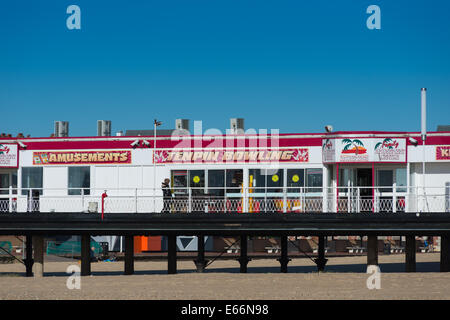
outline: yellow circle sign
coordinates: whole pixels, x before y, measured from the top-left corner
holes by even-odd
[[[276,174],[272,176],[272,180],[273,182],[277,182],[279,179],[278,174],[277,176]]]
[[[292,177],[292,181],[294,182],[298,182],[300,179],[298,175],[296,174]]]
[[[199,183],[200,181],[200,177],[199,176],[195,176],[193,179],[194,184],[195,183]]]

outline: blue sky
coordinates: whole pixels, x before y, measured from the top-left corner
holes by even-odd
[[[282,132],[323,132],[324,125],[332,124],[336,131],[365,130],[420,131],[420,87],[428,87],[428,130],[435,131],[438,124],[450,124],[450,1],[428,1],[328,1],[270,0],[266,1],[230,0],[169,0],[127,1],[44,0],[40,1],[1,1],[0,6],[0,101],[1,119],[0,132],[30,134],[34,137],[51,135],[55,119],[70,121],[70,136],[96,135],[96,120],[112,120],[112,131],[151,128],[154,117],[164,122],[163,128],[173,128],[175,118],[185,118],[203,121],[203,129],[217,128],[223,131],[229,127],[229,117],[244,117],[246,128],[265,129],[278,129]],[[373,3],[381,8],[381,30],[368,30],[366,8]],[[75,4],[81,8],[81,30],[67,30],[67,6]]]

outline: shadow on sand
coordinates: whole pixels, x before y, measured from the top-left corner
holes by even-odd
[[[339,265],[329,265],[325,267],[325,273],[365,273],[367,268],[367,264],[343,264]],[[384,263],[379,265],[382,273],[401,273],[405,272],[405,263]],[[440,262],[418,262],[416,265],[416,272],[440,272]],[[252,267],[250,261],[247,273],[251,274],[272,273],[280,273],[280,267]],[[204,273],[239,273],[239,265],[236,261],[236,267],[222,268],[214,268],[213,264],[205,269]],[[288,266],[288,273],[313,273],[317,272],[317,268],[312,265],[310,266]],[[167,269],[160,270],[139,270],[135,271],[134,275],[167,275]],[[123,275],[123,269],[120,271],[92,271],[92,276],[118,276]],[[66,277],[69,275],[64,271],[60,272],[45,272],[45,276],[62,277]],[[25,272],[0,272],[0,277],[5,276],[25,276]],[[178,270],[178,274],[196,273],[193,263],[193,267],[191,270],[183,269]],[[119,264],[123,266],[123,262],[113,262],[111,263]]]

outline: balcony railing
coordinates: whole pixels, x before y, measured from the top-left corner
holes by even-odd
[[[102,212],[102,193],[108,194],[103,203],[104,213],[150,213],[154,212],[173,213],[189,213],[194,212],[217,213],[302,213],[336,212],[343,213],[382,212],[396,213],[401,212],[450,212],[450,192],[444,188],[431,188],[385,186],[381,187],[297,188],[283,188],[279,187],[255,188],[172,188],[172,197],[163,198],[162,189],[82,189],[78,188],[62,189],[0,189],[0,212]]]

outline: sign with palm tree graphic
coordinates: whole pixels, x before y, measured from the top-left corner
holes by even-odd
[[[350,154],[353,153],[357,155],[367,153],[367,149],[365,147],[364,149],[364,144],[361,140],[357,139],[352,140],[350,139],[343,139],[341,143],[345,144],[342,153]]]
[[[331,138],[323,139],[322,146],[322,158],[324,163],[346,163],[353,162],[357,163],[372,162],[406,162],[406,139],[404,138],[382,137],[384,138],[349,138],[335,139]]]
[[[18,166],[18,151],[17,144],[0,144],[0,168],[17,168]]]

